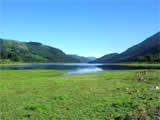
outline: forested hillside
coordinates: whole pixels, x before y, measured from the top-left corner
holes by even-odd
[[[80,61],[71,57],[67,55],[62,51],[56,48],[50,47],[52,46],[47,46],[37,42],[31,42],[27,43],[25,42],[21,42],[13,40],[0,39],[0,58],[1,60],[8,59],[12,61],[32,62],[80,62]]]

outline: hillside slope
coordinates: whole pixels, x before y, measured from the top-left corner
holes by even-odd
[[[110,63],[112,62],[112,58],[113,59],[119,55],[118,53],[111,53],[113,54],[109,54],[97,59],[93,61],[90,62],[93,63],[106,63],[106,60],[109,64]]]
[[[128,49],[122,53],[111,58],[104,60],[105,59],[105,55],[103,58],[98,59],[95,61],[92,62],[102,62],[102,60],[105,63],[113,62],[111,63],[120,62],[160,62],[160,32],[159,32],[145,40],[139,44],[136,45]]]
[[[0,47],[1,59],[10,59],[14,61],[20,61],[18,60],[25,62],[80,62],[80,61],[71,57],[67,55],[62,51],[56,48],[55,48],[48,46],[42,44],[37,42],[31,42],[27,43],[25,42],[21,42],[13,40],[0,39]]]

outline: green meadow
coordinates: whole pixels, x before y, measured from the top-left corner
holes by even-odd
[[[0,70],[0,120],[104,120],[115,119],[119,120],[124,117],[129,116],[135,117],[144,118],[148,120],[153,119],[157,116],[160,116],[160,88],[160,70],[137,70],[115,71],[106,71],[98,73],[84,74],[74,75],[56,76],[66,71],[50,70]]]

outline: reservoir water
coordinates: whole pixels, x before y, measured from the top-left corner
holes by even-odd
[[[106,70],[125,70],[140,69],[144,69],[146,68],[138,67],[132,67],[124,66],[109,64],[96,64],[80,63],[45,63],[41,64],[32,64],[16,65],[9,65],[5,66],[1,65],[0,68],[1,69],[14,69],[12,70],[21,69],[47,69],[62,70],[66,70],[67,72],[63,74],[65,75],[76,74],[93,73],[94,73]],[[146,69],[150,69],[152,68],[148,68]]]

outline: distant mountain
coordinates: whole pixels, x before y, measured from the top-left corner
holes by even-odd
[[[96,57],[86,57],[91,61],[93,61],[97,59]]]
[[[158,32],[158,33],[148,38],[139,44],[136,45],[128,49],[122,53],[114,56],[107,55],[92,62],[96,62],[100,63],[103,62],[108,63],[125,62],[160,62],[160,32]]]
[[[81,61],[82,62],[87,63],[96,59],[95,57],[87,57],[75,55],[68,55],[76,59]]]
[[[31,42],[25,43],[27,42],[21,42],[13,40],[0,39],[0,60],[5,59],[9,59],[13,61],[33,62],[80,62],[80,61],[71,57],[67,55],[62,51],[56,48],[50,47],[52,46],[47,46],[37,42]]]

